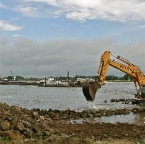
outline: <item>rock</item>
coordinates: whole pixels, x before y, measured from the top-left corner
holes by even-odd
[[[98,113],[94,115],[97,117],[101,117],[101,115],[102,114]]]
[[[77,137],[79,134],[79,136],[84,135],[84,137],[90,136],[91,132],[89,131],[88,130],[90,124],[90,129],[95,129],[94,134],[95,132],[94,138],[92,134],[92,139],[96,138],[96,134],[98,134],[98,138],[105,137],[103,138],[108,138],[108,134],[107,137],[105,131],[109,128],[106,126],[108,126],[113,129],[115,129],[115,133],[118,132],[117,128],[122,129],[121,132],[124,130],[128,130],[125,124],[118,124],[118,126],[117,126],[113,124],[108,124],[102,123],[101,125],[99,124],[95,124],[99,127],[94,128],[93,124],[85,123],[85,118],[87,118],[92,117],[93,119],[96,117],[106,116],[113,115],[120,115],[129,113],[133,112],[134,113],[140,113],[145,111],[145,108],[133,108],[127,109],[129,108],[115,109],[105,109],[97,110],[95,109],[91,110],[89,109],[81,111],[62,110],[63,111],[49,109],[51,110],[47,111],[49,110],[42,110],[38,109],[32,110],[23,109],[15,106],[11,107],[7,107],[7,105],[4,105],[0,103],[0,137],[2,137],[7,138],[11,140],[26,138],[24,139],[29,139],[33,140],[37,138],[41,140],[43,139],[46,143],[48,143],[56,139],[62,138],[65,131],[68,136],[73,136]],[[131,131],[131,135],[132,133],[133,137],[135,132],[137,137],[144,134],[144,130],[143,127],[139,127],[137,131],[135,125],[128,125],[130,124],[126,125],[129,126]],[[66,124],[69,120],[73,120],[71,119],[76,120],[77,125],[73,124],[74,125],[65,124],[66,121]],[[85,128],[78,124],[76,119],[81,119],[82,117],[82,126],[83,124],[86,126]],[[99,130],[101,126],[103,130],[101,134],[98,133],[102,131],[99,131]],[[131,137],[130,135],[126,136],[122,134],[122,136],[128,137],[132,138]],[[112,137],[114,137],[114,134],[112,133]],[[61,124],[63,120],[64,124]],[[86,129],[86,132],[82,130]],[[119,100],[120,102],[124,100]],[[109,137],[110,135],[110,130],[109,132]],[[76,130],[79,129],[78,131]]]
[[[51,131],[44,131],[43,135],[48,137],[49,136],[51,135]]]
[[[32,126],[32,130],[37,133],[41,133],[41,127],[37,124],[35,124]]]
[[[44,116],[40,116],[40,120],[44,120],[46,118]]]
[[[22,121],[22,122],[24,126],[25,127],[30,128],[31,127],[31,123],[28,121]]]
[[[22,131],[24,130],[24,125],[22,123],[18,123],[16,127],[17,130],[21,132]]]
[[[9,131],[8,131],[3,134],[4,136],[10,138],[8,139],[17,140],[23,140],[23,136],[18,133],[15,132],[11,130]]]
[[[115,102],[115,99],[111,99],[110,102]]]
[[[133,108],[132,111],[133,113],[137,113],[138,112],[138,108]]]
[[[1,128],[3,131],[11,129],[10,128],[10,123],[7,121],[2,121],[1,124]]]
[[[87,113],[83,113],[79,116],[82,118],[86,118],[87,117]]]
[[[43,122],[44,125],[53,124],[55,122],[50,118],[46,117],[44,121]]]
[[[41,125],[44,130],[50,130],[49,123],[49,121],[46,121],[46,120],[42,122]]]
[[[17,125],[17,123],[15,122],[11,122],[11,126],[10,124],[11,129],[15,129],[15,128]]]
[[[38,118],[39,116],[38,112],[36,111],[35,110],[32,114],[34,118]]]
[[[23,132],[24,136],[28,138],[32,138],[33,134],[34,134],[32,130],[28,128],[25,128]]]
[[[61,133],[58,131],[54,131],[53,134],[57,136],[61,136]]]
[[[129,104],[129,101],[127,100],[125,100],[125,104]]]
[[[57,137],[54,135],[52,135],[50,136],[44,140],[44,144],[48,144],[54,141],[54,139],[55,141]]]

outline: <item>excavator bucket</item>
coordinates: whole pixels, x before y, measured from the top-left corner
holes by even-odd
[[[95,99],[95,95],[97,91],[100,87],[101,86],[95,83],[92,84],[86,84],[82,86],[82,90],[87,101],[93,101]]]

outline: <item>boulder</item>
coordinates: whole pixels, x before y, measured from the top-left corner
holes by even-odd
[[[4,131],[5,131],[10,129],[10,123],[7,121],[2,121],[0,125],[1,126],[0,129]]]

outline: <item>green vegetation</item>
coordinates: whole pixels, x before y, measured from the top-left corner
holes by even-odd
[[[144,140],[142,139],[136,139],[138,140],[134,140],[134,144],[145,144],[145,138]]]
[[[12,76],[8,76],[7,79],[9,81],[11,81],[15,78]]]
[[[72,138],[62,137],[58,138],[60,137],[55,137],[52,141],[53,144],[65,144],[63,143],[71,144],[75,144],[73,143],[78,144],[82,143],[85,144],[145,144],[145,140],[141,139],[141,140],[136,139],[138,140],[109,140],[111,141],[107,140],[97,141],[90,139],[84,139]],[[1,138],[0,136],[0,144],[15,144],[13,143],[21,144],[19,143],[24,144],[34,144],[38,143],[39,144],[43,144],[47,143],[47,141],[40,139],[41,140],[32,139],[34,140],[29,139],[21,141],[17,140],[13,141],[14,140],[9,140],[5,138]]]
[[[6,138],[2,137],[0,137],[0,144],[6,144],[10,142],[10,140]]]
[[[132,81],[133,79],[130,75],[126,74],[122,77],[114,76],[115,75],[110,75],[106,76],[105,80],[108,81],[116,81],[114,80],[119,81]],[[77,75],[73,78],[75,79],[80,78],[88,78],[95,79],[98,77],[94,76],[85,76]]]
[[[115,75],[110,75],[106,76],[105,80],[108,81],[132,81],[133,79],[132,77],[127,74],[126,73],[123,77],[113,76]],[[15,79],[15,81],[40,81],[42,79],[44,78],[36,78],[30,77],[32,78],[26,78],[22,76],[16,76]],[[72,81],[76,81],[78,77],[79,78],[83,78],[87,79],[85,78],[94,79],[94,80],[98,77],[94,76],[89,76],[77,75],[73,77],[68,77],[70,78],[68,79]],[[59,76],[55,77],[55,80],[61,80],[59,81],[67,80],[68,78],[67,76]],[[6,80],[10,81],[14,80],[14,77],[12,76],[8,76],[2,79],[8,79]]]

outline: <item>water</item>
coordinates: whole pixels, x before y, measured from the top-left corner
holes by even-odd
[[[114,98],[116,99],[123,98],[127,99],[132,98],[134,98],[135,89],[133,83],[121,83],[117,82],[119,83],[108,83],[100,89],[98,91],[96,95],[96,98],[94,102],[87,102],[84,96],[83,97],[82,89],[73,87],[69,88],[65,87],[39,87],[35,86],[9,85],[0,85],[0,102],[4,102],[9,104],[11,105],[15,105],[28,108],[29,109],[35,108],[46,109],[52,108],[53,109],[63,109],[80,110],[88,108],[100,109],[101,108],[113,108],[128,107],[132,107],[132,104],[128,105],[119,103],[112,103],[111,104],[110,99]],[[107,99],[107,103],[103,102]]]
[[[79,123],[81,124],[85,122],[97,123],[95,122],[103,123],[101,122],[110,123],[117,123],[115,122],[125,123],[134,124],[134,123],[138,125],[143,126],[145,125],[145,113],[142,112],[142,113],[135,114],[131,113],[127,115],[118,115],[108,116],[104,116],[97,118],[99,117],[95,118],[89,118],[83,119],[73,120],[73,119],[69,121],[67,122],[69,123],[73,123],[71,124]]]
[[[52,109],[74,109],[81,108],[83,102],[84,106],[86,102],[82,95],[81,88],[69,88],[63,87],[65,88],[53,87],[46,87],[28,86],[20,86],[10,85],[4,86],[0,85],[0,101],[3,102],[7,103],[11,105],[15,105],[23,107],[30,109],[34,108],[47,109],[51,108]],[[80,96],[81,94],[82,96],[82,97]]]
[[[69,88],[65,87],[39,87],[35,86],[9,85],[0,85],[0,102],[2,102],[6,103],[10,105],[15,105],[30,109],[34,108],[47,109],[51,108],[52,109],[57,109],[64,110],[69,109],[79,111],[77,110],[90,109],[103,109],[120,108],[133,107],[135,106],[131,104],[113,103],[110,102],[110,99],[114,98],[117,99],[123,98],[127,99],[134,98],[134,93],[136,93],[135,89],[134,84],[130,82],[126,83],[117,82],[115,83],[107,83],[100,89],[98,91],[96,95],[96,98],[94,102],[87,102],[84,96],[83,97],[82,89],[73,87]],[[115,116],[102,119],[101,118],[100,121],[104,121],[113,122],[113,119],[116,119],[115,121],[119,121],[120,120],[122,121],[126,119],[126,123],[127,122],[129,118],[129,122],[133,121],[138,118],[137,115],[130,115],[130,116],[122,118],[123,116],[118,118],[118,117],[115,118]],[[143,120],[143,124],[145,121],[145,114],[143,115],[139,119],[144,119]],[[106,99],[107,103],[104,102]],[[95,119],[98,120],[99,122],[99,119]]]

